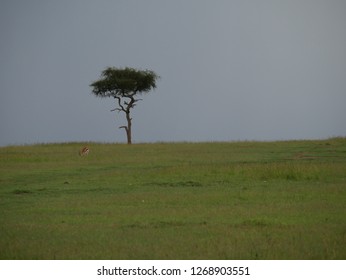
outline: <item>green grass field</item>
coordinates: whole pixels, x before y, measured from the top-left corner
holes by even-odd
[[[89,143],[90,151],[89,156],[81,157],[77,153],[83,144],[75,143],[6,147],[0,148],[0,259],[346,259],[346,138],[334,138],[321,141],[253,142],[211,143],[166,143],[126,145]]]

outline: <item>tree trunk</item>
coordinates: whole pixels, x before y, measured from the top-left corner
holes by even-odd
[[[125,96],[131,100],[129,102],[123,101],[123,103],[121,99],[119,96],[115,96],[115,97],[118,101],[119,108],[114,109],[114,110],[121,111],[125,113],[127,122],[127,126],[122,126],[118,128],[124,128],[126,132],[127,138],[127,144],[132,144],[132,119],[130,115],[130,111],[135,105],[135,103],[139,100],[137,100],[132,96],[135,94],[129,96]]]
[[[125,127],[126,132],[127,136],[127,144],[132,144],[132,117],[131,119],[129,109],[126,113],[127,125],[127,127]]]

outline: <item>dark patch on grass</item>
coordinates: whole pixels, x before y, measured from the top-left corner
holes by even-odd
[[[264,219],[247,219],[249,220],[244,220],[243,222],[239,224],[239,226],[252,227],[267,227],[276,225],[280,225],[278,224],[277,224],[273,221],[268,220]]]
[[[147,184],[150,185],[154,185],[162,187],[203,187],[203,184],[199,182],[195,181],[180,181],[176,182],[154,182]]]
[[[139,223],[131,224],[123,226],[125,228],[136,228],[141,229],[154,228],[156,229],[163,228],[175,227],[192,226],[207,225],[207,222],[205,221],[199,223],[195,223],[178,221],[157,221],[159,222],[145,223]]]
[[[99,193],[106,194],[115,192],[116,191],[112,189],[110,188],[96,187],[94,188],[87,189],[79,188],[75,188],[65,189],[63,192],[66,194],[80,194],[95,193]],[[119,190],[117,191],[118,193],[119,191]]]
[[[15,190],[11,193],[18,195],[25,194],[29,194],[34,193],[32,191],[28,190],[20,189],[16,189],[18,190]]]

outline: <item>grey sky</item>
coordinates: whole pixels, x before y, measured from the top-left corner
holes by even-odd
[[[162,77],[156,90],[145,96],[133,112],[133,142],[178,141],[278,140],[289,139],[312,139],[346,135],[346,0],[171,0],[94,0],[67,1],[41,0],[2,0],[0,7],[0,145],[76,141],[126,142],[125,133],[117,128],[125,123],[123,115],[109,111],[115,107],[113,99],[99,99],[93,96],[89,84],[99,78],[101,71],[107,66],[140,68],[153,70]]]

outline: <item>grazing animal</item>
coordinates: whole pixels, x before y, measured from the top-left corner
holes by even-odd
[[[89,151],[90,151],[88,147],[84,147],[79,151],[79,155],[81,156],[85,156],[88,155]]]

